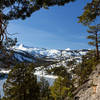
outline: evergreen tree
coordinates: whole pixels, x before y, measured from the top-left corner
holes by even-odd
[[[59,6],[63,5],[72,1],[76,1],[74,0],[0,0],[0,45],[2,45],[2,41],[5,39],[7,39],[7,30],[6,32],[8,21],[10,20],[17,19],[22,18],[20,19],[25,19],[26,17],[30,17],[32,13],[42,8],[46,8],[46,9],[50,6],[59,5]]]
[[[71,88],[66,86],[67,83],[66,82],[64,78],[60,77],[58,77],[55,81],[53,86],[51,86],[51,94],[54,99],[55,100],[64,100],[65,97],[70,96],[71,96],[71,89],[70,91]]]
[[[77,76],[76,81],[77,81],[77,85],[79,85],[79,86],[85,83],[88,79],[93,70],[95,70],[96,66],[99,62],[98,60],[97,62],[94,51],[89,51],[86,55],[82,56],[82,62],[76,66],[76,67],[73,71],[73,73]]]
[[[88,42],[90,45],[95,46],[96,50],[96,56],[98,61],[99,57],[99,51],[100,37],[100,24],[93,26],[89,26],[89,30],[87,32],[90,34],[87,38],[92,40],[92,42]]]
[[[21,64],[19,64],[14,67],[10,73],[9,72],[8,78],[5,84],[4,85],[4,93],[5,95],[3,99],[6,100],[39,100],[39,84],[37,82],[36,76],[34,76],[34,66],[30,64],[31,65],[26,65],[23,63]]]
[[[17,42],[17,38],[15,38],[13,39],[8,37],[3,43],[3,47],[9,49],[14,46],[15,46]]]
[[[0,67],[7,68],[9,68],[12,64],[13,66],[15,59],[14,61],[13,56],[14,52],[11,48],[16,45],[17,41],[16,37],[15,39],[7,38],[7,40],[3,41],[3,44],[1,49],[0,50],[0,57],[1,55],[0,60],[1,64]]]
[[[100,0],[93,0],[89,3],[86,3],[88,4],[84,7],[84,11],[82,15],[78,17],[79,19],[79,23],[81,23],[85,25],[87,25],[94,21],[99,15],[100,18]]]
[[[60,67],[55,67],[47,70],[48,74],[52,74],[57,76],[66,77],[69,79],[70,77],[71,79],[71,76],[68,72],[66,67],[64,66],[58,66]]]
[[[50,90],[48,81],[46,81],[43,77],[41,78],[39,84],[40,82],[40,100],[50,100]]]

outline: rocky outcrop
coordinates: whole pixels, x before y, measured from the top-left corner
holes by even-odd
[[[78,88],[74,93],[75,94],[76,94],[74,98],[74,100],[100,100],[100,65],[99,63],[96,67],[96,70],[92,72],[87,82]]]

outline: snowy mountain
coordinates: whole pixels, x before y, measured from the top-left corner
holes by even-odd
[[[13,62],[12,58],[13,59],[16,59],[16,62],[26,62],[24,63],[28,62],[26,63],[30,62],[41,63],[41,61],[42,61],[48,62],[47,61],[51,62],[49,61],[54,62],[54,61],[58,62],[50,65],[50,62],[49,65],[48,64],[46,68],[40,68],[43,66],[37,66],[36,71],[34,74],[37,75],[38,80],[41,78],[39,77],[44,77],[47,81],[48,79],[49,84],[52,85],[54,81],[57,77],[58,76],[54,76],[52,72],[52,74],[49,74],[46,72],[49,68],[49,70],[55,67],[59,67],[63,65],[64,66],[68,69],[69,73],[73,68],[76,68],[73,66],[71,67],[67,66],[68,62],[68,61],[72,61],[73,59],[76,60],[77,64],[79,62],[81,62],[82,56],[83,55],[85,55],[89,50],[84,49],[80,50],[72,50],[69,48],[65,49],[65,50],[49,49],[42,48],[28,47],[21,44],[19,45],[17,45],[12,48],[13,52],[14,50],[13,56],[10,60],[9,58],[9,61]],[[0,75],[2,74],[5,74],[5,77],[3,78],[0,76],[0,86],[1,96],[3,96],[3,85],[7,78],[7,74],[8,74],[10,70],[9,70],[2,69],[1,65],[2,67],[3,65],[1,61],[0,62],[0,67],[1,67],[0,71]],[[3,57],[1,56],[0,56],[1,58],[0,59]],[[8,59],[6,60],[8,61]]]
[[[64,50],[50,49],[40,48],[28,47],[21,44],[19,45],[18,45],[14,47],[13,48],[14,52],[15,50],[15,56],[14,54],[15,58],[16,58],[21,61],[27,61],[32,62],[33,61],[34,63],[36,57],[37,58],[43,58],[47,60],[50,59],[48,60],[52,59],[57,60],[64,59],[68,59],[72,57],[75,57],[80,58],[81,56],[86,54],[89,50],[84,49],[82,50],[71,50],[68,48]]]

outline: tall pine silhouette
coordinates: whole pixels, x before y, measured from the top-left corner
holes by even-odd
[[[89,26],[89,30],[86,31],[91,35],[87,35],[89,36],[86,38],[93,40],[90,42],[88,42],[90,45],[95,46],[96,50],[96,58],[99,59],[99,48],[100,44],[99,46],[100,42],[100,24],[98,24],[94,26]]]
[[[37,79],[35,75],[34,74],[34,66],[30,64],[31,65],[26,65],[23,63],[21,64],[19,64],[14,67],[10,73],[9,72],[8,78],[5,84],[4,85],[4,94],[5,94],[3,99],[6,100],[39,100],[39,92],[40,94],[39,84],[37,83]]]

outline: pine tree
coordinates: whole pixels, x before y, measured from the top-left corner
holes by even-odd
[[[16,37],[15,39],[7,38],[7,40],[3,41],[2,48],[0,50],[0,57],[1,55],[0,60],[1,64],[0,67],[7,68],[8,68],[12,65],[14,64],[15,59],[13,59],[13,56],[14,52],[11,48],[16,45],[17,41]]]
[[[84,11],[82,15],[78,17],[79,19],[79,23],[81,23],[85,25],[87,25],[94,21],[97,17],[100,17],[100,0],[92,0],[91,2],[87,3],[85,7],[84,6]]]
[[[78,77],[74,80],[76,80],[78,86],[82,85],[83,84],[88,80],[90,75],[96,68],[96,65],[100,62],[98,61],[97,60],[95,56],[95,52],[91,50],[92,51],[87,52],[87,54],[83,56],[82,55],[82,60],[76,67],[73,71],[73,73]]]
[[[93,40],[90,42],[88,42],[90,45],[95,46],[96,50],[96,56],[98,60],[99,58],[99,51],[100,37],[100,24],[98,24],[94,26],[89,26],[89,30],[87,31],[90,35],[86,38]]]
[[[55,81],[53,86],[51,86],[51,94],[54,99],[55,100],[64,100],[65,97],[69,95],[70,88],[65,86],[67,85],[66,84],[68,83],[66,83],[64,78],[60,77],[58,77]]]
[[[46,81],[42,76],[39,83],[40,83],[40,100],[50,100],[50,90],[48,81]]]
[[[66,66],[58,66],[60,67],[55,67],[51,69],[49,69],[46,71],[50,74],[57,75],[55,76],[67,77],[68,79],[72,77],[71,76],[68,72],[67,68],[64,67]]]
[[[72,1],[76,1],[74,0],[0,0],[0,46],[2,49],[1,45],[2,47],[2,41],[5,39],[7,39],[7,30],[6,32],[7,28],[7,25],[9,20],[20,19],[18,18],[25,19],[26,17],[30,17],[32,14],[33,13],[38,10],[42,8],[48,9],[48,7],[52,6],[57,5],[61,6]]]
[[[34,66],[32,65],[26,65],[23,63],[21,64],[19,64],[14,67],[10,73],[9,72],[8,78],[5,84],[4,85],[4,93],[5,95],[3,99],[6,100],[39,100],[39,92],[40,94],[39,89],[39,84],[37,82],[36,76],[34,76]]]
[[[7,49],[9,49],[16,45],[17,41],[17,38],[11,39],[13,38],[8,37],[3,43],[3,47]]]

